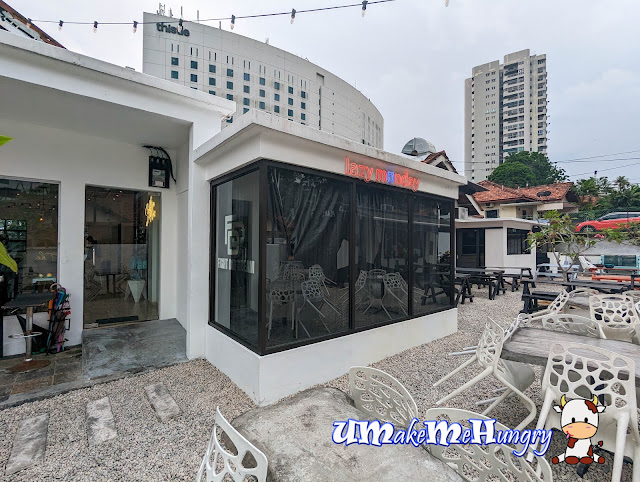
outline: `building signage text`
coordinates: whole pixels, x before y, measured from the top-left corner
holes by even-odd
[[[414,192],[418,190],[420,179],[409,175],[407,170],[402,174],[392,170],[379,169],[368,165],[351,162],[350,157],[345,157],[345,174],[349,176],[362,179],[366,182],[372,181],[412,189]]]
[[[190,31],[185,28],[183,28],[181,32],[179,31],[177,27],[176,27],[159,22],[156,25],[159,32],[163,31],[172,34],[182,35],[186,37],[190,35]]]

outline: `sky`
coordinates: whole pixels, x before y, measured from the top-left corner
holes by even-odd
[[[459,170],[463,173],[464,147],[464,82],[474,66],[503,58],[505,54],[524,49],[547,55],[549,114],[548,156],[567,172],[572,180],[590,176],[594,170],[611,178],[621,175],[640,183],[640,140],[638,125],[640,114],[640,32],[637,23],[640,13],[639,0],[451,0],[447,8],[444,0],[398,0],[387,3],[369,5],[364,19],[359,7],[316,13],[298,14],[292,25],[288,16],[238,20],[234,32],[262,41],[269,37],[270,44],[310,60],[356,86],[375,104],[384,117],[384,150],[397,153],[412,137],[423,137],[445,151]],[[143,0],[112,0],[108,2],[20,0],[7,1],[70,50],[141,71],[142,61],[142,31],[134,34],[130,26],[100,25],[95,35],[92,26],[66,25],[58,32],[57,21],[141,21],[143,11],[157,12],[158,2]],[[179,18],[181,6],[184,19],[213,18],[289,11],[356,3],[360,0],[229,0],[222,2],[186,0],[163,3]],[[36,19],[56,21],[52,24],[38,23]],[[618,154],[589,160],[582,158]],[[229,30],[228,20],[221,26]]]

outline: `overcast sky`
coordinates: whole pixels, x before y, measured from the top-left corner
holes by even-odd
[[[446,9],[443,0],[399,0],[390,3],[370,5],[363,19],[358,8],[298,15],[293,26],[286,17],[238,20],[234,32],[262,41],[269,37],[270,44],[304,57],[357,86],[378,108],[384,117],[385,150],[398,153],[409,138],[423,137],[445,150],[461,172],[464,153],[464,79],[470,76],[472,66],[503,58],[504,54],[528,48],[536,54],[547,53],[550,125],[549,157],[557,161],[638,150],[638,152],[611,157],[618,160],[561,163],[574,180],[598,169],[599,175],[626,176],[640,183],[640,27],[640,0],[452,0]],[[36,23],[69,49],[113,63],[142,70],[142,34],[133,34],[131,27],[101,25],[95,35],[91,26],[66,25],[59,33],[56,24]],[[108,22],[142,20],[142,11],[157,12],[158,2],[143,0],[77,1],[8,0],[9,4],[31,19],[53,19]],[[178,17],[182,5],[184,19],[194,19],[198,9],[201,19],[285,11],[355,3],[359,0],[230,0],[224,1],[186,0],[165,5]]]

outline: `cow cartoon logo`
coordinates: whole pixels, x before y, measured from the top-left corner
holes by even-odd
[[[567,401],[564,394],[559,405],[553,407],[555,411],[561,414],[561,429],[567,436],[567,448],[563,454],[553,457],[552,463],[557,464],[563,461],[573,465],[579,463],[590,464],[596,461],[602,465],[606,460],[600,456],[594,457],[591,439],[596,433],[598,429],[599,414],[605,410],[605,406],[599,405],[596,395],[593,400],[577,399]],[[602,440],[597,444],[602,447]]]

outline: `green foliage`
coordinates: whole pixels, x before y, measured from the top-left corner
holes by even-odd
[[[510,154],[505,160],[503,164],[497,167],[488,178],[488,180],[497,183],[513,188],[529,186],[535,186],[566,181],[567,176],[564,170],[556,166],[550,162],[546,155],[536,152],[522,152]]]
[[[582,179],[576,182],[575,189],[582,210],[603,209],[614,211],[618,208],[622,208],[626,210],[635,208],[640,209],[640,186],[637,184],[633,184],[624,176],[618,176],[612,184],[607,177]]]

